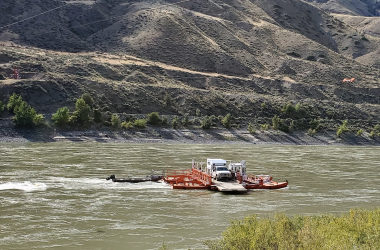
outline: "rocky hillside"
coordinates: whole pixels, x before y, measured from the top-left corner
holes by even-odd
[[[328,13],[309,3],[298,0],[224,0],[158,1],[136,0],[67,1],[49,0],[21,1],[2,0],[0,4],[0,40],[2,44],[0,51],[0,73],[4,80],[0,80],[0,99],[4,100],[13,92],[20,93],[41,112],[49,113],[64,105],[73,105],[73,100],[84,92],[90,92],[104,109],[114,112],[141,113],[156,111],[171,114],[193,114],[197,108],[204,114],[224,115],[229,112],[245,119],[272,117],[288,102],[301,103],[309,108],[310,117],[319,117],[330,119],[380,120],[380,99],[379,78],[380,74],[379,37],[369,32],[364,32],[341,18]],[[13,68],[19,68],[21,79],[16,80],[9,79]],[[356,77],[355,83],[349,84],[340,83],[344,77]],[[37,15],[47,11],[44,15]]]
[[[376,0],[306,0],[312,3],[321,8],[329,12],[341,14],[345,14],[359,16],[380,16],[380,1]]]

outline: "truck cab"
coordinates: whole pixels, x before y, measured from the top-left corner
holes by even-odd
[[[232,179],[232,175],[230,171],[228,170],[227,165],[227,161],[222,159],[207,159],[207,173],[212,176],[212,178],[219,181],[220,180],[230,180]]]

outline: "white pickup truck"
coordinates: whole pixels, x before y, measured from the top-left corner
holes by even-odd
[[[228,170],[227,165],[227,161],[222,159],[207,159],[207,173],[211,175],[213,179],[218,180],[230,180],[232,179],[232,175],[230,170]]]

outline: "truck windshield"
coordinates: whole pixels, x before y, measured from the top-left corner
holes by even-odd
[[[225,167],[217,167],[217,171],[227,171],[229,170]]]

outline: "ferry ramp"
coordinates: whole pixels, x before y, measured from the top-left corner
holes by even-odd
[[[221,181],[213,180],[213,183],[216,189],[221,192],[232,193],[244,193],[248,191],[243,185],[239,183],[234,181],[226,182]]]

